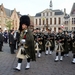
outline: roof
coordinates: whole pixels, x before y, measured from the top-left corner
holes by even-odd
[[[12,14],[14,10],[9,10],[11,9],[4,8],[5,12],[7,16],[11,17]],[[18,16],[21,16],[20,12],[17,12]]]
[[[40,13],[38,13],[34,16],[38,17],[41,16],[41,11]]]
[[[10,17],[13,11],[14,10],[12,10],[5,8],[4,9],[6,13],[6,15]]]
[[[56,13],[54,14],[56,15],[63,15],[65,13],[63,12],[62,11],[58,9],[59,10],[51,10]]]
[[[0,7],[2,6],[3,7],[5,12],[8,17],[11,17],[12,14],[15,9],[13,10],[8,9],[3,6],[3,4],[1,4]],[[16,12],[19,17],[21,16],[20,12]]]
[[[75,14],[75,2],[72,7],[70,15],[71,15]]]
[[[65,13],[64,19],[66,19],[70,18],[70,15],[66,14]]]
[[[65,13],[60,10],[58,8],[57,10],[53,10],[51,11],[56,13],[53,15],[63,15]],[[35,17],[40,17],[42,12],[38,12],[40,13],[36,13]],[[49,10],[51,10],[50,8]]]
[[[19,13],[21,12],[17,12],[18,16],[20,17],[23,16]]]

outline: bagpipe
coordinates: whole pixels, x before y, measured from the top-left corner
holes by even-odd
[[[63,52],[64,50],[63,46],[65,44],[63,43],[58,42],[60,41],[55,41],[55,51],[59,52]]]
[[[37,51],[41,50],[40,46],[42,46],[43,42],[42,44],[42,39],[43,39],[40,33],[36,35],[35,44],[35,50]]]
[[[63,52],[64,50],[64,46],[63,48],[64,43],[64,39],[65,39],[63,34],[61,33],[57,33],[55,41],[55,51],[59,52]]]
[[[50,47],[51,46],[51,42],[48,40],[46,40],[45,47]]]
[[[51,45],[50,36],[46,35],[45,36],[45,47],[50,47]]]
[[[42,49],[40,48],[39,47],[39,43],[37,42],[35,42],[35,50],[38,51]]]
[[[21,39],[21,41],[20,41],[18,50],[17,55],[16,57],[19,58],[23,59],[31,57],[27,54],[25,47],[25,43],[26,43],[25,39]]]

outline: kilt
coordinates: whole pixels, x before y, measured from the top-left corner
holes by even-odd
[[[25,50],[24,49],[23,47],[20,47],[17,53],[17,56],[15,57],[22,59],[28,58],[27,57],[27,55],[21,54],[21,50]]]

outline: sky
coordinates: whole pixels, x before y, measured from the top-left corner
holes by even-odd
[[[16,8],[16,11],[19,12],[21,12],[19,13],[23,15],[28,14],[32,16],[35,16],[35,14],[44,10],[48,8],[49,9],[50,0],[0,0],[0,4],[1,6],[2,2],[4,7],[9,9],[12,10],[15,8]],[[75,0],[52,0],[53,6],[53,10],[59,9],[63,11],[64,11],[64,8],[66,8],[66,12],[69,14],[71,11],[71,9],[73,5],[74,2],[75,4]]]

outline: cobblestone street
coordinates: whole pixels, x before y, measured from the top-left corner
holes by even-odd
[[[71,64],[72,58],[72,54],[70,51],[69,56],[70,57],[64,57],[64,59],[61,63],[61,61],[57,62],[54,62],[55,57],[55,53],[54,51],[52,55],[45,55],[45,54],[43,51],[42,56],[41,58],[36,58],[36,62],[31,62],[31,68],[29,70],[25,70],[26,62],[26,60],[23,60],[22,64],[22,68],[20,72],[17,72],[13,70],[14,66],[15,68],[17,64],[17,61],[16,54],[10,54],[10,49],[8,44],[4,44],[3,48],[3,52],[0,52],[0,75],[75,75],[75,65],[73,64]]]

